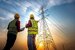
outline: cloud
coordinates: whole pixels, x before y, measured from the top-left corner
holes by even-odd
[[[0,19],[3,20],[13,19],[13,15],[15,15],[11,13],[6,10],[5,10],[1,8],[0,9],[0,14],[4,14],[2,15],[0,15]]]
[[[52,5],[58,5],[66,3],[70,3],[75,1],[75,0],[49,0],[49,4]]]
[[[46,7],[45,10],[46,10],[54,6],[61,5],[63,4],[75,2],[75,0],[49,0],[46,6],[44,7]]]
[[[0,20],[5,20],[5,18],[1,17],[0,16]]]

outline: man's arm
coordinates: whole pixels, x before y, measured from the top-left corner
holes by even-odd
[[[7,29],[8,31],[9,29],[9,27],[11,22],[9,22]]]
[[[9,29],[9,24],[10,24],[9,22],[7,29],[8,31]]]
[[[27,25],[26,23],[26,28],[31,27],[32,27],[32,24],[30,20],[29,20]]]
[[[20,23],[19,19],[16,23],[17,29],[19,33],[20,31]]]

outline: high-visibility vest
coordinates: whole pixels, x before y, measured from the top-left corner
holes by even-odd
[[[16,21],[18,20],[15,19],[11,21],[8,26],[9,27],[8,31],[14,34],[17,34],[18,31],[17,30]]]
[[[30,20],[32,24],[32,27],[29,27],[28,30],[28,34],[38,34],[38,21],[34,20]]]

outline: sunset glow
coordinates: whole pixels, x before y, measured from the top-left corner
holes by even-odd
[[[38,24],[38,34],[36,36],[36,43],[35,41],[37,48],[37,50],[46,50],[48,47],[48,50],[53,50],[55,49],[51,46],[53,45],[52,43],[53,41],[56,46],[57,50],[75,50],[75,0],[0,0],[0,50],[4,50],[3,49],[6,43],[8,30],[7,28],[10,21],[12,21],[14,18],[15,13],[18,13],[20,16],[20,22],[21,22],[20,24],[21,28],[25,27],[26,23],[27,24],[30,18],[30,14],[33,14],[35,18],[35,20],[39,21]],[[12,50],[28,50],[27,39],[28,34],[28,30],[29,29],[25,28],[24,31],[18,33],[17,36],[14,46],[10,49]],[[43,11],[44,11],[42,15],[42,9],[41,9],[43,6]],[[44,17],[44,18],[41,17],[45,16]],[[44,21],[46,22],[43,22]],[[47,26],[49,27],[46,27]]]

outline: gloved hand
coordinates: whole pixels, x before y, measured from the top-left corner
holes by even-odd
[[[19,30],[22,31],[26,28],[24,27]]]

